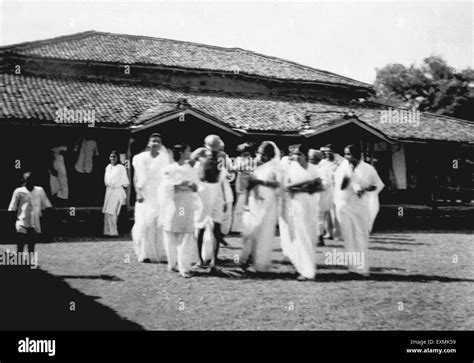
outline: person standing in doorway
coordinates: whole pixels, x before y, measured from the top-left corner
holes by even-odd
[[[125,204],[126,198],[125,188],[129,186],[129,181],[125,167],[120,164],[119,157],[116,151],[112,151],[109,157],[110,163],[106,168],[104,177],[104,181],[106,188],[104,203],[102,211],[104,215],[104,235],[109,236],[118,236],[117,220],[120,213],[121,207]]]

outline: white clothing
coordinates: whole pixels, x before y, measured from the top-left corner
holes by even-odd
[[[94,160],[94,154],[95,156],[99,155],[99,151],[97,147],[97,141],[93,140],[82,139],[78,143],[74,149],[74,151],[79,151],[79,155],[76,162],[75,169],[80,173],[84,173],[88,174],[92,172]]]
[[[109,164],[106,168],[104,178],[104,182],[106,187],[106,191],[105,195],[103,208],[102,212],[107,214],[118,215],[120,212],[121,206],[125,204],[126,200],[126,193],[124,189],[129,185],[129,181],[126,170],[124,166],[120,164],[113,165]]]
[[[331,237],[340,237],[340,227],[336,217],[334,201],[334,178],[336,170],[345,159],[338,154],[334,154],[334,160],[330,161],[327,159],[322,159],[318,165],[319,166],[323,176],[330,181],[325,190],[321,193],[320,200],[320,215],[319,228],[321,235],[324,229],[328,232]]]
[[[322,159],[318,165],[323,166],[329,166],[332,170],[334,173],[339,166],[339,165],[345,161],[345,158],[337,153],[334,153],[334,160],[330,161],[330,160],[326,158]]]
[[[223,183],[223,191],[222,189],[223,197],[223,207],[226,206],[226,209],[222,211],[223,215],[222,214],[221,227],[221,231],[225,236],[231,231],[233,212],[232,207],[234,199],[234,195],[228,177],[227,171],[224,171],[224,175],[225,177]]]
[[[197,199],[197,193],[188,188],[184,189],[182,188],[176,189],[176,186],[184,182],[192,183],[199,186],[198,174],[196,169],[192,167],[187,162],[180,166],[177,162],[165,167],[162,172],[163,180],[159,189],[159,197],[162,202],[162,208],[160,215],[164,231],[180,233],[194,233],[194,229],[195,215],[199,205]]]
[[[330,211],[333,207],[333,200],[334,178],[334,172],[330,165],[321,161],[317,166],[321,177],[324,189],[318,194],[320,195],[319,202],[319,206],[320,212]]]
[[[123,189],[129,185],[129,181],[125,167],[120,164],[113,165],[109,164],[106,168],[104,178],[104,182],[106,186],[106,190],[102,212],[104,213],[104,235],[118,236],[117,221],[121,206],[125,204],[126,198],[126,191]]]
[[[159,213],[161,206],[158,196],[159,189],[162,178],[162,169],[170,164],[170,159],[169,154],[164,145],[160,150],[159,155],[153,159],[149,150],[133,156],[132,162],[135,172],[135,187],[141,190],[144,201],[135,203],[135,223],[132,229],[132,236],[134,243],[134,248],[139,261],[147,259],[153,262],[163,262],[167,259],[163,243],[163,234],[159,219]]]
[[[307,278],[314,278],[316,271],[316,255],[313,244],[318,235],[316,219],[318,215],[318,206],[313,196],[305,192],[290,193],[285,191],[283,195],[281,215],[279,221],[282,249],[284,253],[291,261],[300,275]],[[292,161],[289,165],[283,178],[283,184],[285,187],[289,185],[312,180],[316,178],[321,177],[317,167],[310,163],[305,170],[297,161]]]
[[[241,262],[246,263],[251,254],[254,266],[257,271],[267,271],[271,263],[272,254],[275,238],[276,226],[278,222],[278,202],[279,188],[272,188],[259,185],[251,189],[249,197],[248,210],[243,213],[242,220],[242,230],[244,246],[241,255]],[[260,180],[276,182],[281,180],[281,173],[279,160],[273,159],[257,167],[254,172],[256,178]]]
[[[200,207],[196,215],[196,228],[205,230],[203,238],[203,243],[201,256],[204,261],[208,261],[213,258],[217,245],[213,231],[215,223],[219,223],[222,234],[227,234],[230,229],[232,221],[232,213],[233,193],[227,178],[228,172],[218,160],[217,162],[219,173],[216,182],[208,182],[201,179],[199,190]],[[201,170],[203,164],[199,161],[195,165],[196,170]],[[223,210],[226,206],[226,211]]]
[[[352,166],[348,161],[345,161],[336,172],[335,179],[335,203],[337,216],[340,224],[346,250],[349,252],[356,252],[363,253],[365,263],[363,268],[357,268],[355,265],[349,266],[350,271],[366,274],[369,270],[368,255],[369,234],[372,228],[374,221],[379,209],[378,193],[383,189],[384,185],[374,167],[371,165],[361,160],[354,170]],[[367,192],[358,197],[356,191],[369,186],[376,186],[375,191]],[[345,189],[341,190],[342,181],[345,177],[349,178],[349,183]]]
[[[233,216],[232,221],[232,226],[231,230],[235,232],[242,232],[242,217],[244,210],[243,210],[247,196],[247,192],[248,180],[250,175],[250,171],[238,171],[235,184],[236,198],[236,202],[234,206]],[[246,159],[240,157],[241,161]]]
[[[93,168],[93,157],[99,155],[97,145],[97,141],[93,140],[82,139],[76,146],[74,151],[79,151],[78,159],[75,165],[75,169],[80,173],[91,173]]]
[[[15,225],[17,233],[27,233],[27,229],[33,228],[36,233],[41,233],[41,229],[40,218],[44,209],[52,206],[43,188],[36,185],[31,192],[25,186],[14,189],[11,201],[8,208],[8,211],[17,211],[17,217]]]
[[[168,269],[171,270],[175,268],[176,264],[178,265],[178,269],[181,275],[182,275],[191,270],[193,254],[193,249],[196,243],[193,233],[185,233],[164,231],[164,243],[167,255],[168,263]]]
[[[218,182],[212,183],[201,181],[199,192],[199,196],[202,203],[202,208],[199,212],[197,219],[197,228],[204,228],[208,223],[209,219],[217,223],[222,223],[227,217],[225,214],[233,212],[231,207],[233,200],[232,191],[226,176],[228,172],[224,169],[222,169],[219,175]],[[224,204],[228,204],[227,212],[224,214]],[[195,168],[199,169],[199,163],[196,163]]]
[[[178,263],[178,268],[181,275],[189,271],[196,256],[196,250],[197,246],[195,240],[194,235],[196,212],[199,207],[199,203],[197,193],[191,190],[191,188],[175,187],[184,182],[199,184],[198,175],[197,170],[186,163],[180,165],[176,162],[164,168],[162,172],[163,178],[159,191],[159,197],[162,201],[162,209],[160,212],[164,234],[164,243],[167,255],[168,263],[168,269],[172,271]]]
[[[104,226],[103,233],[104,235],[113,236],[118,236],[118,230],[117,225],[118,215],[106,213],[104,213]]]
[[[405,150],[403,144],[400,144],[398,150],[393,148],[392,153],[392,167],[395,181],[395,185],[397,189],[407,189],[407,173],[406,169]]]
[[[65,164],[63,155],[60,153],[63,151],[67,151],[67,146],[59,146],[51,149],[53,153],[54,158],[53,163],[53,168],[57,171],[57,176],[53,176],[50,172],[50,185],[51,195],[56,196],[58,198],[68,200],[68,183],[67,172]]]

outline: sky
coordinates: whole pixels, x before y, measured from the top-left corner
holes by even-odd
[[[90,30],[149,36],[195,42],[226,47],[237,47],[290,60],[305,65],[339,74],[368,83],[374,83],[377,69],[391,63],[400,63],[405,65],[420,64],[423,59],[431,55],[439,55],[458,70],[473,66],[474,1],[454,0],[433,2],[424,0],[412,1],[292,1],[186,1],[131,1],[127,2],[111,1],[18,1],[0,0],[0,45],[8,45],[21,42],[38,40]]]

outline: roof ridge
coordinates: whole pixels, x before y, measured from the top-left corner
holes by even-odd
[[[349,85],[335,81],[333,82],[321,82],[319,83],[332,84],[337,84],[348,87],[373,89],[372,85],[351,78],[327,71],[304,65],[293,61],[278,57],[272,56],[249,50],[238,47],[226,47],[207,44],[203,43],[179,40],[167,38],[139,35],[88,30],[87,31],[40,40],[20,43],[4,46],[0,46],[0,51],[18,48],[28,48],[37,45],[44,45],[68,40],[84,38],[93,35],[100,35],[121,37],[141,39],[149,39],[184,44],[218,50],[222,50],[234,52],[239,52],[255,56],[269,60],[280,62],[280,64],[290,64],[301,69],[307,70],[318,73],[333,76],[340,79],[358,83],[360,85]]]
[[[280,62],[289,63],[298,67],[309,70],[319,72],[330,75],[345,79],[350,81],[357,82],[364,85],[368,88],[372,88],[374,87],[370,84],[335,73],[305,65],[297,62],[274,56],[272,56],[238,47],[233,49],[235,49],[243,52],[252,54],[257,56],[275,60]]]
[[[159,37],[142,35],[126,34],[122,33],[102,32],[95,32],[98,34],[108,35],[121,36],[137,38],[144,39],[150,39],[167,41],[171,42],[175,42],[192,45],[197,45],[215,49],[234,50],[238,49],[237,48],[233,47],[227,47],[212,45],[209,44],[196,42],[180,40],[168,38]]]
[[[39,43],[53,43],[57,41],[61,41],[70,39],[79,38],[86,36],[93,35],[108,35],[124,37],[130,38],[149,39],[166,41],[171,42],[176,42],[185,44],[203,46],[208,48],[224,50],[239,50],[242,48],[234,47],[227,47],[219,46],[196,42],[180,40],[168,38],[159,37],[144,35],[140,35],[120,33],[107,32],[101,31],[90,30],[82,32],[76,33],[40,40],[36,40],[27,42],[17,43],[5,46],[1,46],[0,48],[11,48],[22,47],[26,45],[35,45]]]
[[[268,55],[239,47],[227,47],[219,46],[196,42],[179,40],[167,38],[147,36],[124,34],[120,33],[100,32],[96,32],[99,34],[103,34],[123,36],[140,38],[153,39],[163,40],[172,42],[176,42],[193,45],[204,46],[209,48],[216,49],[238,51],[264,58],[269,59],[275,60],[280,62],[289,63],[302,68],[327,74],[331,75],[362,84],[365,84],[370,88],[374,87],[372,85],[347,77],[338,74],[323,70],[301,64],[293,61],[278,57]]]
[[[99,34],[100,32],[93,30],[86,31],[65,35],[45,39],[29,41],[25,42],[17,43],[4,46],[0,46],[0,50],[5,50],[17,48],[27,48],[32,46],[48,44],[59,42],[66,40],[81,38],[87,36],[94,34]]]

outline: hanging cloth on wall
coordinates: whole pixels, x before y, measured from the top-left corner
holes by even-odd
[[[405,152],[403,144],[392,146],[392,168],[394,176],[395,181],[395,185],[397,189],[407,189],[407,180],[406,165]]]
[[[51,149],[53,156],[53,164],[52,166],[56,173],[54,176],[50,170],[50,190],[52,195],[58,198],[66,200],[69,198],[69,192],[68,183],[67,172],[62,152],[68,151],[66,146],[59,146]]]
[[[80,139],[76,145],[74,151],[79,151],[78,159],[75,165],[76,171],[80,173],[91,173],[93,168],[93,157],[99,155],[97,144],[95,140],[84,139]]]

